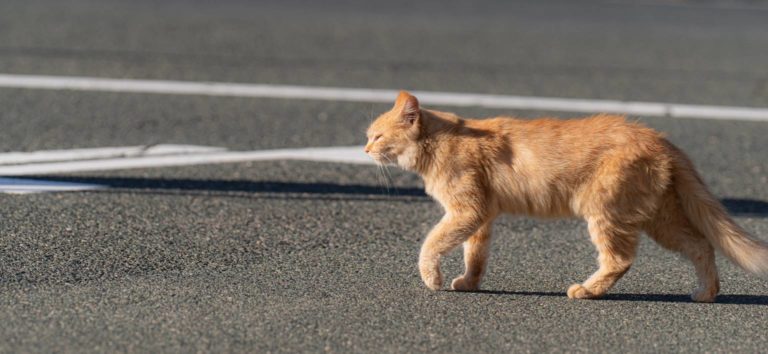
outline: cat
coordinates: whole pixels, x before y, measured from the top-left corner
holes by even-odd
[[[439,263],[441,257],[463,242],[465,273],[452,281],[451,288],[460,291],[477,291],[485,271],[493,220],[502,212],[543,218],[558,217],[580,217],[586,220],[591,240],[598,251],[599,269],[584,282],[570,285],[566,296],[575,299],[599,299],[627,272],[634,260],[640,232],[644,232],[664,248],[678,252],[693,263],[699,284],[690,297],[697,302],[714,302],[720,287],[714,252],[719,250],[743,269],[761,276],[768,276],[768,244],[748,234],[729,217],[721,204],[707,189],[687,156],[660,133],[637,123],[627,122],[624,117],[602,114],[581,119],[567,120],[548,119],[524,120],[502,117],[478,120],[461,118],[454,114],[421,108],[417,98],[402,90],[391,110],[380,115],[368,128],[365,152],[380,164],[394,164],[422,176],[427,193],[441,204],[446,214],[426,237],[421,248],[418,265],[422,281],[432,290],[442,289],[443,279]]]

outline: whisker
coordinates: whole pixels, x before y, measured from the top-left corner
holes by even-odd
[[[390,196],[390,182],[387,177],[386,170],[386,166],[382,164],[378,164],[380,175],[381,176],[380,183],[383,181],[383,183],[382,183],[385,188],[386,194]]]
[[[384,169],[387,176],[388,182],[388,183],[391,187],[391,188],[395,195],[399,195],[398,190],[394,184],[393,178],[389,169],[388,166],[385,166]]]
[[[377,172],[376,177],[377,175],[377,181],[378,185],[382,188],[382,191],[387,191],[387,195],[388,193],[388,189],[386,185],[386,179],[384,175],[382,164],[377,161],[379,160],[374,159],[375,163],[376,161]]]
[[[382,174],[381,167],[379,164],[376,164],[377,170],[377,175],[376,173],[377,179],[377,183],[383,188]]]
[[[397,188],[395,188],[392,175],[387,165],[384,165],[384,169],[385,175],[388,181],[389,185],[391,185],[395,193],[395,195],[398,195]],[[383,156],[387,161],[390,164],[394,163],[391,160],[388,156],[384,155]]]

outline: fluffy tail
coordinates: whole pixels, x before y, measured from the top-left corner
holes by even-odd
[[[674,151],[673,176],[675,189],[681,201],[683,210],[693,225],[718,249],[732,261],[745,270],[764,278],[768,278],[768,243],[756,238],[745,231],[730,218],[722,205],[708,190],[695,170],[692,163],[683,153],[673,146],[671,146]]]

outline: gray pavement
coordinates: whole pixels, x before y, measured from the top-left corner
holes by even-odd
[[[0,194],[0,352],[565,352],[760,352],[768,345],[768,282],[746,274],[719,257],[723,292],[717,304],[694,304],[687,300],[695,281],[690,265],[644,238],[636,264],[604,301],[571,301],[564,296],[567,285],[584,279],[595,269],[594,252],[583,223],[575,220],[543,221],[508,216],[497,221],[490,268],[480,293],[430,292],[421,284],[415,265],[421,238],[440,217],[440,207],[423,195],[418,177],[392,169],[394,188],[386,189],[376,167],[291,161],[276,161],[153,169],[81,173],[38,177],[112,185],[105,191],[14,196]],[[396,2],[362,4],[358,2],[134,1],[6,1],[0,3],[0,73],[95,76],[391,88],[768,107],[768,11],[753,2],[658,2],[654,3],[600,2]],[[165,143],[220,146],[238,150],[362,144],[366,124],[387,105],[315,101],[0,89],[0,152]],[[714,192],[746,229],[768,240],[768,123],[635,117],[661,131],[690,154]],[[503,114],[573,116],[562,113],[440,107],[471,116]],[[443,262],[447,278],[460,274],[462,261],[457,251]]]

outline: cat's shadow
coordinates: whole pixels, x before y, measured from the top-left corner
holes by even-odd
[[[91,191],[91,193],[118,193],[129,192],[133,193],[207,195],[277,199],[298,199],[331,200],[348,199],[392,202],[403,201],[411,203],[417,201],[430,202],[422,187],[401,187],[389,189],[381,186],[362,184],[346,184],[326,182],[301,182],[212,179],[152,178],[140,177],[69,176],[28,176],[24,179],[39,179],[53,181],[95,184],[111,187],[108,189]],[[768,202],[762,200],[735,198],[725,198],[720,200],[731,215],[747,217],[768,217]]]
[[[606,294],[603,298],[590,301],[619,301],[642,302],[675,303],[694,303],[688,294],[642,294],[622,293]],[[768,305],[768,295],[722,294],[717,297],[715,304],[761,305]],[[487,290],[478,290],[470,292],[463,292],[461,293],[474,294],[505,295],[528,296],[557,297],[567,298],[566,292],[523,291]]]

